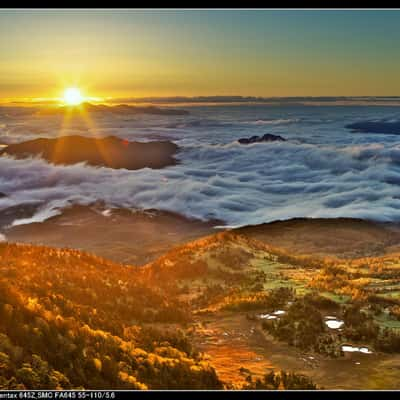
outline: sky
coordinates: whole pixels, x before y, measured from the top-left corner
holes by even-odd
[[[12,10],[1,9],[0,14],[0,99],[35,98],[58,98],[65,87],[77,86],[87,95],[103,97],[190,96],[224,95],[261,96],[400,96],[400,54],[398,47],[400,36],[400,11],[366,10],[129,10]]]

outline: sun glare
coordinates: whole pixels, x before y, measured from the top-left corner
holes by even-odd
[[[77,105],[81,104],[84,100],[83,96],[78,88],[67,88],[64,92],[63,98],[64,102],[68,105]]]

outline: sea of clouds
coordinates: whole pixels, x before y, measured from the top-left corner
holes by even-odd
[[[37,212],[30,218],[15,220],[14,225],[42,221],[61,212],[62,208],[72,204],[88,205],[102,200],[108,207],[138,208],[167,210],[203,220],[218,219],[231,227],[297,217],[353,217],[384,221],[400,221],[400,136],[392,135],[354,133],[344,127],[349,123],[374,118],[396,118],[396,107],[362,107],[356,106],[336,107],[295,106],[279,107],[255,106],[198,106],[189,108],[189,116],[98,116],[89,122],[73,121],[68,124],[59,116],[44,117],[0,111],[0,143],[11,143],[38,137],[54,137],[61,134],[73,134],[105,136],[114,135],[131,140],[157,140],[161,138],[174,141],[182,148],[177,156],[180,164],[159,170],[145,169],[134,171],[90,167],[83,163],[69,166],[54,166],[38,158],[19,160],[0,156],[0,191],[7,196],[0,198],[0,210],[13,206],[30,204],[37,205]],[[238,138],[265,133],[279,134],[287,138],[287,142],[259,143],[245,146],[237,143]]]

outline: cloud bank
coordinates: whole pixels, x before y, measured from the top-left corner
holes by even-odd
[[[107,207],[150,208],[172,211],[202,220],[219,219],[232,226],[246,225],[296,217],[352,217],[386,221],[400,221],[400,146],[392,135],[354,134],[344,127],[348,123],[366,119],[359,109],[321,111],[317,109],[292,108],[271,110],[250,107],[225,109],[201,107],[185,116],[160,115],[130,118],[100,115],[93,119],[93,127],[86,127],[80,122],[61,129],[60,120],[57,116],[42,118],[0,118],[0,140],[12,142],[31,137],[54,136],[80,130],[80,134],[103,136],[115,134],[122,138],[152,140],[160,137],[174,141],[182,148],[178,155],[180,163],[162,170],[142,169],[133,171],[91,167],[83,163],[67,166],[54,166],[38,158],[22,160],[0,157],[0,191],[8,196],[0,198],[0,210],[17,205],[37,205],[37,211],[32,218],[14,221],[15,224],[42,221],[60,212],[62,208],[72,204],[86,205],[102,200]],[[259,143],[242,146],[236,142],[239,137],[264,134],[269,132],[286,137],[287,142]],[[375,112],[384,113],[386,119],[391,111],[379,111]],[[272,122],[265,125],[259,121]]]
[[[39,204],[39,209],[33,218],[14,222],[17,224],[43,220],[58,213],[60,209],[71,204],[90,204],[102,199],[108,207],[147,208],[174,211],[188,216],[205,220],[214,218],[223,220],[229,225],[244,225],[297,217],[353,217],[387,221],[400,221],[400,198],[397,191],[400,180],[400,146],[387,147],[375,145],[345,147],[338,151],[330,147],[283,142],[251,145],[245,147],[234,144],[227,146],[187,147],[182,157],[183,164],[161,170],[147,169],[132,171],[90,167],[82,163],[71,166],[53,166],[40,159],[18,160],[0,157],[0,190],[9,196],[0,199],[0,209],[19,204]]]

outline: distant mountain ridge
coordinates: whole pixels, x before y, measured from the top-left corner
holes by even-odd
[[[185,115],[189,114],[189,111],[180,109],[168,108],[161,108],[153,105],[143,106],[139,106],[124,104],[111,105],[101,104],[96,104],[85,102],[77,106],[68,106],[70,105],[46,107],[38,111],[38,115],[55,115],[68,113],[69,114],[76,114],[85,112],[94,113],[98,112],[122,115],[139,114],[166,115]]]

